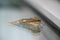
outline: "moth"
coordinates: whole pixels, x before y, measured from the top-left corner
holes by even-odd
[[[22,24],[23,26],[21,26],[25,28],[29,30],[30,30],[35,33],[40,32],[40,27],[41,21],[38,17],[34,16],[30,18],[20,19],[13,22],[8,22],[11,24],[12,24],[16,25],[20,27]]]

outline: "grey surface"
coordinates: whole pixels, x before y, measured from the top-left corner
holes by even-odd
[[[60,27],[60,2],[59,2],[56,0],[26,0],[26,2],[33,6],[35,8],[39,11],[43,13],[41,14],[43,14],[51,20],[57,25],[58,25],[59,29]]]
[[[1,8],[0,11],[0,37],[1,39],[0,40],[47,40],[45,36],[44,37],[43,32],[34,34],[35,33],[33,33],[28,30],[21,27],[18,27],[14,25],[7,23],[9,22],[17,20],[17,19],[28,18],[32,16],[35,16],[34,12],[32,12],[29,8],[25,7],[24,7],[21,9],[9,8],[5,7],[7,8]],[[36,14],[36,16],[37,16],[37,15]]]
[[[49,24],[48,26],[47,24],[43,22],[43,26],[42,24],[43,28],[42,30],[44,31],[42,31],[43,35],[48,39],[46,40],[60,40],[60,38],[49,26],[48,28]]]

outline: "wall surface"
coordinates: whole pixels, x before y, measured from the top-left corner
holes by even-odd
[[[15,25],[13,25],[7,22],[17,21],[16,20],[24,18],[29,18],[33,16],[38,16],[36,15],[35,15],[33,11],[32,11],[28,8],[27,7],[23,7],[21,10],[17,8],[1,8],[0,11],[0,40],[47,40],[43,34],[42,35],[42,31],[41,33],[37,33],[35,34],[26,29],[25,29],[21,27],[19,27]]]

